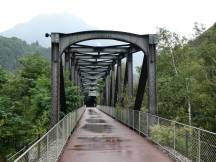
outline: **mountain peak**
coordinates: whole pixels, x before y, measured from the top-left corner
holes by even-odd
[[[49,47],[50,45],[50,40],[44,37],[44,34],[48,32],[48,33],[55,32],[61,32],[68,33],[81,31],[88,30],[92,30],[96,28],[92,27],[79,18],[75,16],[71,15],[67,13],[59,13],[57,14],[53,14],[39,15],[33,18],[29,21],[27,22],[18,24],[12,28],[8,30],[1,33],[0,33],[2,36],[9,37],[17,37],[26,41],[29,43],[34,43],[32,42],[38,41],[42,46]]]

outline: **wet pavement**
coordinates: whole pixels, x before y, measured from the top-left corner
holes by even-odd
[[[62,162],[173,162],[168,156],[147,140],[117,121],[95,108],[87,108],[81,119],[79,124],[65,147],[62,155],[59,161]]]

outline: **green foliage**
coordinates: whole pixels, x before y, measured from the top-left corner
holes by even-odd
[[[45,60],[42,56],[38,54],[30,55],[20,59],[20,67],[17,71],[15,75],[1,69],[0,72],[0,76],[1,80],[0,85],[1,86],[0,93],[0,143],[1,143],[0,147],[4,147],[6,146],[14,149],[15,150],[20,149],[24,145],[35,139],[39,135],[45,132],[47,128],[49,122],[50,96],[50,88],[49,73],[50,69],[49,66],[49,62]]]
[[[178,126],[178,128],[176,124],[174,127],[174,123],[170,123],[170,125],[155,125],[150,128],[150,137],[153,141],[162,145],[170,149],[174,147],[174,139],[175,141],[175,148],[178,152],[187,157],[191,156],[194,152],[195,149],[196,151],[197,141],[193,138],[196,137],[196,133],[191,128],[183,126]],[[174,135],[174,131],[175,129],[175,133]],[[190,158],[195,158],[193,157],[192,157]],[[175,135],[175,139],[174,137]]]
[[[158,125],[154,125],[154,126],[150,128],[150,136],[152,140],[158,143],[170,146],[172,146],[174,137],[174,134],[173,127],[166,127]]]
[[[48,57],[50,52],[50,49],[42,47],[37,42],[30,44],[28,44],[24,41],[20,39],[14,37],[12,38],[8,38],[0,36],[0,65],[5,68],[12,71],[15,71],[16,68],[19,63],[20,62],[16,59],[22,56],[37,53],[41,53],[45,56]]]
[[[0,159],[2,158],[1,155],[5,155],[11,152],[17,151],[22,147],[28,143],[33,141],[39,136],[45,133],[49,126],[50,117],[51,99],[50,70],[51,72],[49,61],[45,59],[42,55],[38,54],[31,55],[27,55],[18,59],[19,63],[19,66],[15,74],[10,73],[2,68],[0,68],[0,135]],[[79,94],[79,90],[78,87],[73,86],[71,82],[66,81],[65,87],[66,103],[66,112],[69,112],[78,107],[82,101],[82,99]]]
[[[159,37],[157,61],[157,83],[158,105],[158,115],[169,119],[173,119],[184,123],[189,124],[213,131],[216,131],[216,86],[215,82],[216,78],[216,24],[206,31],[204,33],[205,27],[201,24],[195,23],[195,38],[188,40],[184,37],[181,36],[176,33],[171,32],[164,28],[160,28],[158,33]],[[147,92],[148,88],[146,86],[146,91],[141,110],[143,111],[147,111]],[[140,74],[140,67],[137,67],[137,73]]]
[[[25,145],[31,142],[46,132],[49,127],[50,119],[51,99],[50,62],[40,54],[35,54],[31,55],[27,55],[18,59],[19,63],[18,69],[15,74],[9,72],[0,67],[0,151],[0,162],[1,160],[2,156],[12,152],[16,152]],[[66,103],[66,113],[78,107],[82,101],[82,99],[79,94],[79,90],[78,87],[73,86],[71,82],[66,81],[65,87]]]
[[[202,29],[195,31],[198,38],[188,41],[182,37],[165,29],[160,29],[159,33],[160,37],[159,48],[159,53],[157,57],[157,70],[158,68],[157,77],[158,105],[158,111],[159,115],[170,119],[174,119],[189,124],[189,107],[191,110],[192,125],[204,128],[212,131],[216,131],[215,123],[216,124],[215,116],[216,112],[215,105],[216,107],[216,90],[215,82],[216,76],[216,39],[216,26],[214,26],[202,34],[201,33]]]
[[[80,91],[79,87],[75,86],[74,86],[72,82],[67,80],[65,84],[65,88],[66,104],[66,113],[70,112],[77,108],[81,105],[83,101],[83,97],[80,96]]]
[[[7,74],[5,70],[0,66],[0,88],[2,88],[2,85],[5,85],[3,84],[7,82]]]

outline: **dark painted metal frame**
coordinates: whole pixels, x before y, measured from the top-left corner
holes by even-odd
[[[52,52],[51,56],[52,68],[52,98],[51,121],[51,125],[56,124],[59,118],[59,113],[60,107],[63,111],[65,105],[64,84],[64,72],[68,72],[69,74],[69,78],[75,85],[80,86],[83,92],[93,91],[97,90],[97,79],[103,79],[105,84],[103,96],[103,103],[107,105],[114,106],[117,101],[121,102],[123,100],[122,95],[123,90],[127,89],[128,98],[130,107],[134,107],[135,110],[140,110],[144,94],[146,84],[148,79],[148,97],[149,113],[155,114],[157,109],[156,90],[156,35],[139,35],[130,33],[115,31],[84,31],[86,32],[68,33],[70,34],[58,33],[51,33],[51,46]],[[141,75],[139,81],[138,89],[135,100],[135,105],[132,104],[133,98],[133,59],[132,54],[141,50],[144,54],[143,64],[141,70]],[[77,44],[80,42],[95,39],[108,39],[120,41],[127,43],[127,44],[111,46],[90,46]],[[123,58],[127,58],[125,74],[124,80],[124,84],[122,84],[121,71],[121,61]],[[64,53],[64,61],[65,71],[63,69],[61,60]],[[115,70],[115,66],[117,63],[117,70]]]

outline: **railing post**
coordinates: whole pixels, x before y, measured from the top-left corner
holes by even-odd
[[[187,158],[189,156],[188,149],[188,139],[189,137],[188,130],[186,130],[185,135],[185,140],[186,152]]]
[[[149,113],[146,113],[146,130],[147,128],[146,132],[147,130],[146,135],[148,138],[149,134]]]
[[[69,133],[69,118],[68,120],[69,116],[68,114],[66,121],[67,121],[67,129],[66,127],[67,131],[66,129],[67,133],[67,138],[65,139],[68,139]]]
[[[41,149],[41,145],[39,141],[37,149],[37,154],[38,160],[37,158],[38,162],[40,159],[41,153],[40,155]],[[40,138],[40,134],[38,134],[38,136],[37,140],[41,139]]]
[[[130,114],[129,113],[130,113],[128,109],[127,111],[128,111],[128,126],[130,126]]]
[[[122,110],[120,108],[120,110],[121,114],[120,112],[121,116],[121,123],[122,121]]]
[[[174,146],[174,156],[176,160],[176,124],[174,120],[174,130],[173,134],[174,138],[173,136],[174,144],[173,148]]]
[[[122,116],[123,114],[123,120],[124,124],[126,124],[125,119],[125,110],[124,108],[122,112],[123,112]]]
[[[138,111],[139,115],[138,114],[139,120],[139,135],[141,131],[140,128],[140,111]]]
[[[74,117],[74,112],[72,112],[71,116],[71,120],[72,126],[71,133],[72,133],[74,125],[73,123],[74,119],[73,121]]]
[[[58,124],[56,127],[56,160],[58,157],[58,142],[59,144],[58,137],[59,137],[58,132]]]
[[[29,161],[29,152],[27,152],[25,159],[27,162]],[[29,145],[27,143],[26,148],[27,149],[28,149]]]
[[[200,159],[201,157],[200,153],[201,149],[201,145],[200,134],[200,130],[198,128],[198,162],[199,162],[202,160]]]
[[[75,126],[78,119],[78,114],[77,116],[78,112],[77,114],[77,108],[75,111]]]
[[[47,153],[46,151],[46,155],[47,159],[46,157],[47,161],[48,162],[49,162],[49,134],[47,134],[46,139],[47,146],[46,147]]]
[[[71,121],[71,126],[70,135],[72,133],[73,127],[73,121],[72,123],[73,119],[72,121],[73,115],[71,111],[71,113],[70,116],[71,114],[70,120],[71,118],[70,123]]]
[[[71,112],[69,115],[69,137],[71,133]]]
[[[133,112],[133,130],[134,128],[134,110],[132,110]]]

